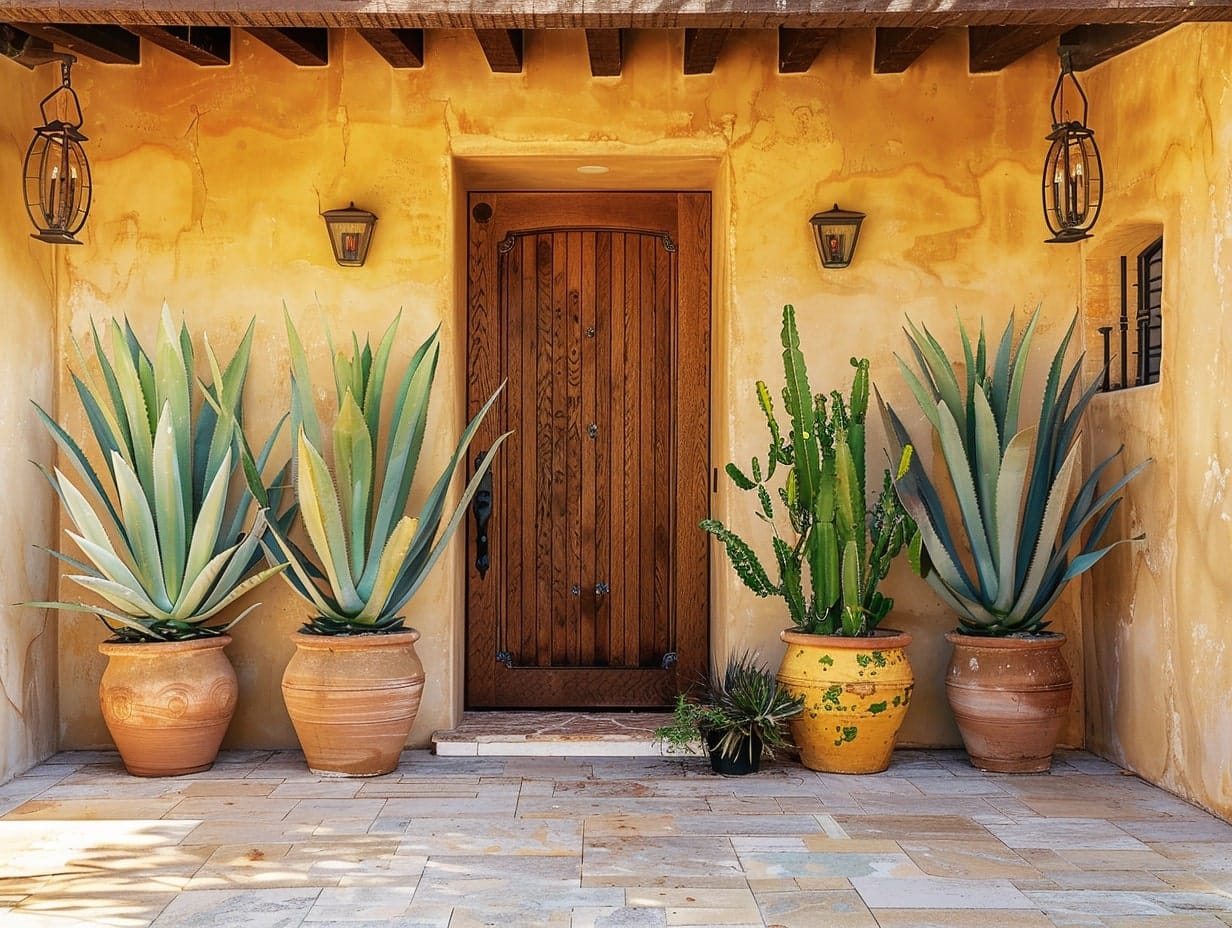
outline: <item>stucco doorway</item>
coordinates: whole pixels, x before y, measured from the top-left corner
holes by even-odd
[[[467,288],[468,412],[472,415],[501,382],[506,384],[473,447],[485,448],[502,432],[513,430],[493,469],[488,521],[468,520],[466,615],[466,703],[468,708],[621,708],[665,706],[707,670],[709,608],[706,536],[695,527],[707,511],[709,486],[710,200],[709,193],[476,193],[469,195]]]

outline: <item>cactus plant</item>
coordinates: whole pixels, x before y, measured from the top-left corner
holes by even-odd
[[[716,519],[705,519],[700,526],[722,542],[740,579],[759,597],[782,596],[796,630],[821,635],[868,636],[892,608],[893,600],[878,591],[894,560],[916,529],[897,499],[888,470],[873,508],[868,510],[865,486],[865,424],[869,395],[869,360],[852,358],[853,380],[848,399],[836,390],[828,395],[811,393],[793,306],[784,306],[782,336],[785,384],[781,395],[791,428],[785,437],[778,421],[769,387],[759,379],[755,390],[770,433],[765,465],[755,456],[747,472],[731,462],[724,469],[737,488],[757,494],[760,518],[771,527],[778,580],[773,582],[751,545]],[[905,472],[913,450],[908,445],[901,453],[899,472]],[[781,485],[772,484],[781,467],[787,469]],[[790,531],[775,517],[778,508],[786,518]]]

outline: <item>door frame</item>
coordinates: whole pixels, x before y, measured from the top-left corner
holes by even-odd
[[[678,282],[704,281],[704,287],[685,285],[677,287],[671,450],[677,513],[671,528],[673,560],[670,598],[679,642],[695,642],[696,653],[680,655],[671,671],[669,694],[659,682],[655,688],[666,695],[663,704],[708,674],[712,633],[710,618],[711,580],[708,536],[696,526],[709,512],[711,485],[711,364],[714,287],[712,248],[714,197],[711,190],[654,191],[655,198],[678,194],[677,223],[690,224],[698,247],[684,250],[678,255]],[[471,267],[471,256],[475,250],[504,240],[511,232],[533,229],[515,210],[503,208],[485,222],[471,222],[471,209],[478,197],[535,191],[494,190],[465,190],[462,218],[462,327],[465,343],[464,385],[468,417],[477,412],[477,397],[490,395],[497,387],[498,374],[484,351],[484,344],[470,339],[472,319],[494,311],[498,293],[496,265]],[[517,672],[517,667],[498,661],[494,628],[481,631],[473,642],[468,620],[469,592],[462,591],[462,706],[491,705],[499,674]],[[569,695],[585,684],[589,668],[561,668],[559,692],[547,694],[542,709],[571,706]],[[654,232],[654,222],[638,209],[626,208],[605,212],[603,229]],[[479,580],[469,548],[463,553],[467,588]],[[629,668],[634,677],[663,679],[663,673],[650,668]],[[629,195],[640,191],[605,190],[585,191],[587,196]],[[701,427],[680,429],[685,419]],[[471,653],[493,656],[473,661]],[[681,461],[701,462],[681,469]],[[561,195],[577,195],[580,191],[569,190]]]

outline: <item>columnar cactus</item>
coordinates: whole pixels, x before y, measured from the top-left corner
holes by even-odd
[[[765,467],[755,456],[747,473],[731,462],[725,470],[738,489],[757,492],[760,518],[770,526],[779,579],[773,583],[752,547],[716,519],[703,520],[701,527],[722,541],[740,579],[759,596],[783,596],[795,629],[808,633],[854,636],[868,635],[892,608],[893,600],[877,591],[892,562],[916,529],[894,492],[889,471],[885,472],[881,491],[871,511],[867,509],[865,489],[865,423],[869,394],[869,360],[851,358],[855,372],[848,400],[835,390],[829,395],[811,393],[792,305],[785,306],[782,334],[785,381],[782,397],[791,428],[784,439],[766,382],[757,381],[758,402],[766,418],[770,438]],[[788,518],[790,533],[776,523],[775,494]],[[780,464],[788,470],[782,484],[770,490]],[[913,449],[904,448],[898,470],[905,471]]]

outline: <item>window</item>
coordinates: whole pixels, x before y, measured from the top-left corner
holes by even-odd
[[[1162,356],[1162,321],[1161,314],[1162,292],[1162,265],[1163,241],[1162,236],[1140,253],[1137,260],[1138,292],[1138,304],[1136,317],[1138,341],[1136,385],[1158,383]]]

